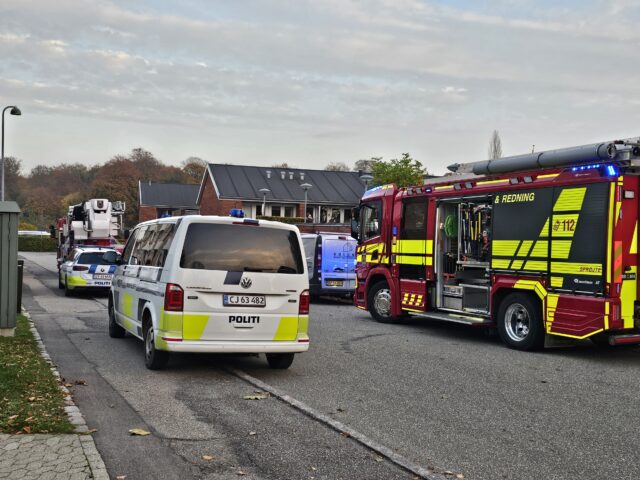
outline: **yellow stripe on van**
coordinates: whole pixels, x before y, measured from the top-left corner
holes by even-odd
[[[209,315],[199,314],[183,314],[183,336],[184,340],[200,340],[202,337],[205,328],[208,322]]]
[[[133,316],[133,297],[132,295],[127,293],[123,293],[122,300],[122,311],[126,316],[131,317]]]
[[[277,330],[273,339],[275,341],[295,341],[298,333],[298,316],[294,316],[292,317],[281,317],[279,325]]]
[[[305,315],[302,315],[298,317],[298,336],[306,337],[308,334],[308,332],[309,316]]]

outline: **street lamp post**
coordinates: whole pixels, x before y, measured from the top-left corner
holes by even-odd
[[[307,223],[307,208],[308,190],[313,187],[312,186],[312,185],[308,183],[304,183],[299,186],[304,190],[305,197],[304,195],[304,223]]]
[[[360,175],[360,179],[365,182],[365,191],[368,190],[368,186],[370,181],[372,181],[374,177],[371,174],[367,173],[362,173],[364,174]]]
[[[263,188],[258,191],[263,194],[262,212],[262,216],[267,216],[265,215],[266,201],[266,196],[269,192],[270,194],[270,189],[266,188]]]
[[[1,188],[0,201],[5,201],[5,177],[4,172],[5,168],[4,151],[4,114],[7,109],[11,109],[10,112],[11,115],[21,115],[21,112],[19,108],[15,106],[6,106],[2,111],[1,139],[0,157],[1,163]]]

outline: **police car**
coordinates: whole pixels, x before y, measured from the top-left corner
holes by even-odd
[[[59,288],[64,290],[66,296],[70,296],[74,291],[81,289],[93,290],[94,289],[108,289],[111,285],[112,278],[116,268],[112,255],[117,254],[116,250],[110,248],[90,247],[76,247],[69,252],[60,265],[59,272]],[[109,261],[109,255],[104,255],[109,252],[113,252]]]
[[[128,333],[144,341],[146,367],[157,370],[167,364],[169,352],[230,353],[265,353],[270,367],[282,369],[289,368],[294,358],[294,354],[308,350],[309,284],[301,239],[297,227],[283,223],[245,218],[242,210],[233,210],[228,217],[195,215],[191,216],[163,218],[139,224],[131,234],[121,257],[110,254],[119,264],[115,272],[108,305],[110,337],[119,338]]]

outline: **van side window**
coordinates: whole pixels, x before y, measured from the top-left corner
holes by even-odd
[[[175,227],[175,223],[166,223],[162,224],[158,224],[152,247],[153,256],[151,262],[152,265],[158,267],[163,267],[171,244],[174,236]]]
[[[380,231],[382,208],[381,201],[373,201],[373,202],[362,204],[361,214],[362,238],[365,241],[380,235]]]
[[[122,254],[123,264],[128,264],[132,253],[135,242],[136,237],[138,230],[134,230],[130,235]]]
[[[148,227],[146,226],[140,228],[135,236],[135,245],[132,252],[129,263],[132,265],[143,265],[142,261],[143,259],[144,251],[142,245]]]

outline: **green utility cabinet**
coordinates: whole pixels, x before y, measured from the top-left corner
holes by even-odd
[[[17,283],[18,271],[18,263],[17,259],[18,249],[18,221],[20,210],[16,202],[0,202],[0,336],[13,336],[15,330],[17,313],[17,297],[18,287]]]

